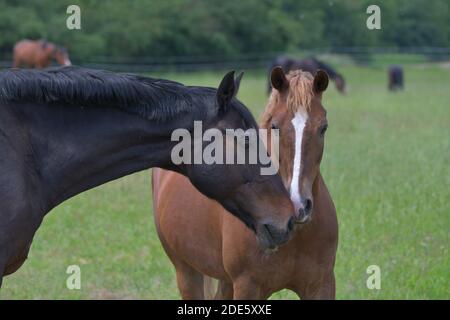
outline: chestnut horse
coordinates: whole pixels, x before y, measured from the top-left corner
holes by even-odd
[[[328,84],[328,74],[319,70],[314,78],[307,72],[295,71],[286,76],[281,67],[275,67],[271,73],[272,93],[261,121],[261,128],[269,129],[269,135],[277,133],[273,129],[279,129],[280,141],[280,173],[296,210],[299,214],[292,239],[275,251],[264,251],[258,246],[256,237],[237,219],[231,215],[216,202],[210,200],[198,192],[186,178],[176,173],[160,169],[153,169],[153,200],[155,220],[159,236],[165,250],[175,267],[179,289],[183,299],[205,299],[205,289],[209,276],[219,280],[219,286],[215,298],[220,299],[266,299],[273,293],[285,288],[293,290],[301,299],[335,299],[334,265],[338,238],[338,227],[335,207],[320,171],[320,166],[324,145],[324,135],[327,128],[326,112],[321,103],[322,95]]]
[[[53,59],[60,65],[69,66],[71,63],[66,49],[44,40],[23,40],[16,43],[13,52],[13,67],[44,68],[50,65]]]

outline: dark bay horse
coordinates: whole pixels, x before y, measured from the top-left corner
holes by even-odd
[[[329,76],[335,83],[336,88],[340,93],[345,94],[346,92],[346,85],[344,77],[333,68],[329,65],[313,57],[302,59],[299,60],[284,56],[277,56],[271,64],[269,71],[268,92],[270,93],[271,89],[272,89],[270,81],[270,73],[273,68],[277,66],[281,66],[286,74],[294,70],[301,70],[315,74],[319,70],[323,70],[327,72]]]
[[[327,126],[326,112],[321,103],[322,95],[328,84],[328,77],[325,72],[319,70],[314,78],[308,73],[297,71],[292,72],[286,77],[282,69],[278,67],[271,72],[271,82],[274,88],[261,121],[261,127],[272,131],[278,128],[280,137],[280,173],[294,205],[301,213],[292,239],[275,251],[265,253],[258,245],[254,235],[237,219],[228,213],[218,204],[199,193],[185,177],[176,173],[159,169],[153,170],[153,199],[155,219],[158,233],[167,254],[176,268],[177,282],[183,299],[204,299],[204,283],[211,277],[220,280],[216,299],[266,299],[273,293],[285,288],[293,290],[303,299],[335,299],[334,265],[338,238],[338,227],[335,207],[320,171],[320,167],[324,146],[324,137]]]
[[[35,68],[43,68],[48,67],[51,63],[53,59],[59,64],[65,66],[71,65],[68,53],[66,49],[53,43],[43,40],[21,40],[14,46],[13,55],[13,67],[20,68],[18,67]]]
[[[257,124],[248,109],[235,98],[241,77],[235,79],[233,71],[225,75],[218,89],[202,87],[190,87],[166,80],[73,67],[65,67],[45,70],[13,69],[0,72],[0,286],[2,277],[17,270],[26,259],[33,237],[44,217],[52,208],[75,195],[104,183],[150,167],[159,167],[178,172],[188,177],[203,194],[219,202],[257,234],[258,238],[269,247],[275,247],[288,239],[293,226],[293,207],[279,175],[261,176],[259,164],[175,164],[172,160],[171,151],[176,143],[171,138],[174,129],[182,128],[192,133],[195,120],[202,121],[204,128],[215,128],[219,130],[256,128]]]
[[[403,68],[398,65],[394,65],[389,67],[388,72],[388,88],[390,91],[403,90],[404,86]]]

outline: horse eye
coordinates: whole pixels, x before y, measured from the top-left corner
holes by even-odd
[[[328,125],[326,124],[327,125],[323,125],[320,129],[320,135],[323,136],[324,136],[324,135],[328,128]]]

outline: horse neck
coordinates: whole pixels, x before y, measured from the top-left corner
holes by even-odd
[[[136,115],[126,113],[114,108],[86,108],[71,106],[53,106],[34,105],[22,108],[29,122],[24,124],[28,131],[36,170],[47,200],[49,210],[65,200],[94,187],[129,174],[156,166],[171,169],[170,154],[172,144],[170,140],[171,128],[167,125],[144,119]]]

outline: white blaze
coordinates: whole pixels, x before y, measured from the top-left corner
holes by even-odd
[[[302,145],[303,135],[304,130],[307,120],[307,115],[301,112],[297,112],[291,122],[293,124],[295,131],[295,153],[293,165],[293,170],[290,188],[290,196],[295,208],[295,210],[297,213],[301,205],[299,185],[301,166]]]

